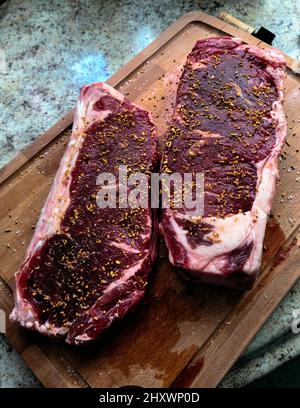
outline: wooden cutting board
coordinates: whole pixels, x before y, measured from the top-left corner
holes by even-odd
[[[218,384],[277,305],[300,275],[299,228],[300,203],[299,199],[300,139],[299,109],[300,103],[300,79],[288,68],[285,86],[285,111],[288,117],[289,133],[280,164],[281,181],[278,186],[273,208],[273,216],[269,221],[266,233],[262,272],[254,288],[246,293],[224,288],[201,285],[189,285],[178,277],[168,262],[164,243],[160,244],[159,260],[153,272],[145,299],[135,312],[109,330],[99,341],[87,347],[78,348],[65,345],[25,330],[14,324],[7,322],[7,338],[44,385],[48,387],[106,387],[127,385],[150,386],[178,386],[213,387]],[[0,227],[1,231],[0,260],[1,269],[0,290],[0,306],[8,315],[13,306],[14,273],[22,261],[40,211],[51,185],[69,136],[72,117],[71,112],[28,147],[0,172]],[[152,111],[158,126],[159,134],[163,134],[172,111],[172,103],[175,93],[165,91],[175,86],[179,70],[197,40],[205,37],[228,34],[239,36],[247,42],[262,47],[269,47],[259,40],[217,19],[200,12],[193,12],[182,17],[163,33],[150,45],[107,81],[128,96],[131,100]],[[290,67],[296,62],[287,56],[287,62]]]

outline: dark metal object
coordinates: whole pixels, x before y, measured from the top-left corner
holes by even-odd
[[[267,29],[263,27],[261,27],[256,31],[252,32],[251,34],[257,38],[271,45],[276,35]]]

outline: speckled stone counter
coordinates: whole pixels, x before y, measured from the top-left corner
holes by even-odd
[[[11,0],[0,21],[0,168],[10,160],[21,150],[74,106],[80,85],[106,79],[153,40],[171,23],[188,11],[201,10],[216,16],[223,9],[253,26],[264,26],[276,33],[275,46],[300,59],[299,34],[300,2],[293,0],[190,1],[119,1],[115,0],[103,1],[81,0],[54,1],[38,0]],[[241,386],[264,374],[300,353],[300,335],[293,334],[291,330],[293,309],[300,309],[300,282],[298,282],[255,338],[237,364],[224,380],[221,387]],[[0,386],[16,387],[41,386],[37,380],[15,352],[9,348],[3,336],[0,340]]]

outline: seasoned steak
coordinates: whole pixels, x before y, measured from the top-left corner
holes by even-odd
[[[24,262],[16,276],[15,307],[10,317],[25,327],[36,330],[47,335],[64,337],[67,343],[76,344],[94,340],[116,319],[121,318],[137,305],[144,294],[149,273],[156,255],[156,217],[150,208],[119,208],[118,202],[115,208],[100,208],[97,204],[98,183],[97,178],[102,172],[114,174],[118,183],[118,166],[126,164],[130,172],[146,173],[150,183],[150,173],[156,164],[156,130],[149,112],[131,103],[118,92],[104,83],[96,83],[82,88],[75,116],[72,134],[39,220]]]
[[[172,122],[167,133],[161,171],[169,173],[202,173],[204,177],[204,211],[202,216],[191,217],[186,209],[164,209],[161,227],[168,247],[170,262],[180,268],[183,275],[196,280],[241,288],[251,287],[260,267],[267,216],[270,210],[278,174],[277,161],[286,133],[286,122],[282,106],[285,63],[283,56],[278,51],[261,49],[244,43],[240,39],[228,37],[217,37],[198,41],[188,56],[178,87],[176,104]]]

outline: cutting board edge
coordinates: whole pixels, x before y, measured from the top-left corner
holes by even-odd
[[[243,32],[215,17],[210,16],[202,12],[197,11],[188,13],[184,15],[169,27],[155,40],[126,64],[115,74],[106,81],[111,85],[115,86],[126,79],[126,77],[136,70],[140,66],[144,64],[147,60],[178,33],[191,23],[203,23],[216,29],[231,35],[237,35],[247,42],[257,45],[269,46],[260,41],[248,34]],[[23,151],[18,154],[13,160],[0,170],[0,188],[7,181],[29,161],[72,124],[74,108],[48,130],[39,137]],[[57,381],[51,382],[42,372],[36,373],[35,373],[39,379],[45,386],[52,387],[58,386]],[[30,364],[24,353],[21,353],[25,362],[34,370],[34,365]],[[295,62],[293,58],[286,56],[288,66]],[[201,382],[197,381],[195,377],[194,383],[201,386]],[[219,381],[210,384],[215,387]],[[264,321],[262,321],[260,327],[268,317],[267,315]],[[292,284],[285,289],[288,291]],[[49,359],[49,368],[52,364]],[[42,352],[42,348],[38,349]],[[70,386],[68,382],[65,383]]]

